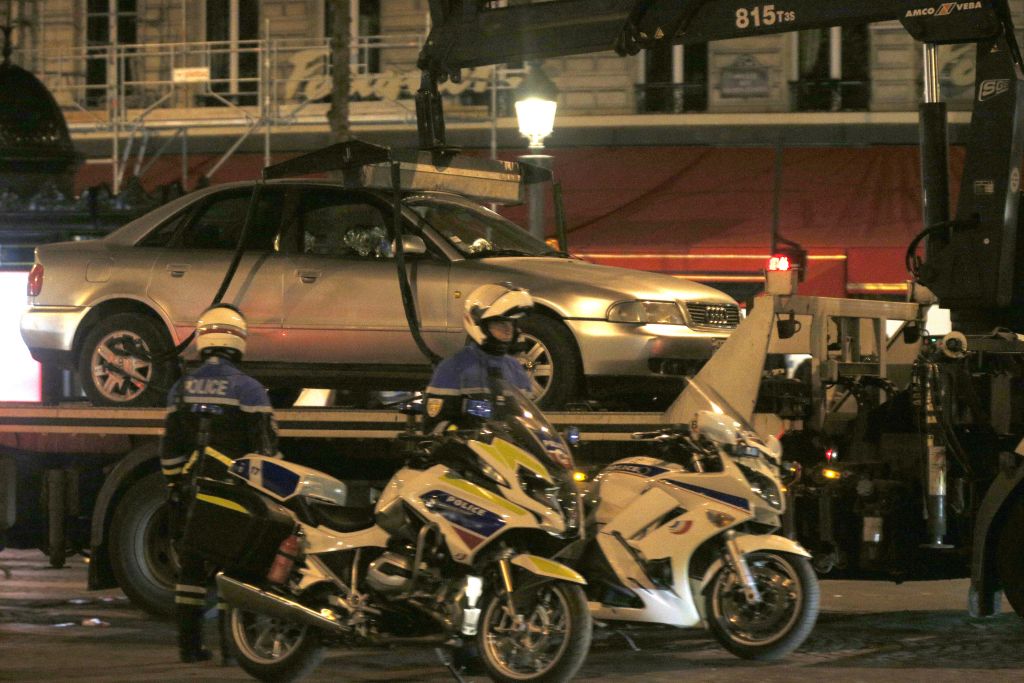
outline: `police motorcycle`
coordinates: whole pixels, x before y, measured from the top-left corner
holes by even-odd
[[[780,444],[773,436],[765,443],[715,391],[690,379],[687,390],[697,399],[694,422],[633,435],[655,442],[658,457],[631,457],[611,463],[593,480],[586,496],[587,520],[586,545],[576,566],[586,578],[592,616],[599,621],[644,622],[690,628],[703,621],[722,647],[741,658],[767,660],[782,657],[801,645],[812,629],[818,613],[819,588],[806,551],[795,541],[779,534],[785,505]]]
[[[580,536],[582,498],[572,479],[573,463],[567,444],[529,400],[515,388],[496,378],[492,400],[467,400],[466,411],[477,419],[474,425],[427,437],[385,486],[373,507],[351,507],[346,483],[304,466],[251,454],[233,462],[233,483],[200,480],[190,524],[208,531],[205,539],[191,541],[225,569],[216,577],[221,598],[230,606],[229,629],[238,661],[249,674],[261,680],[298,680],[316,667],[327,645],[349,646],[400,641],[454,645],[475,644],[489,677],[497,681],[565,681],[577,671],[589,650],[592,628],[581,574],[551,557]]]

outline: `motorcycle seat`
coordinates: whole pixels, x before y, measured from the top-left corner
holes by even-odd
[[[374,506],[362,507],[350,507],[312,502],[307,507],[317,525],[321,525],[337,531],[352,532],[368,528],[374,524]]]

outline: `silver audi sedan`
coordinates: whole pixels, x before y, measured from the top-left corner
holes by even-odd
[[[680,376],[696,369],[740,322],[737,302],[716,289],[670,276],[590,264],[556,251],[501,216],[460,196],[437,192],[409,193],[402,198],[403,252],[422,339],[437,356],[450,355],[467,341],[462,325],[463,297],[481,284],[506,281],[529,289],[536,302],[535,312],[522,321],[518,356],[531,375],[542,406],[554,408],[589,399],[672,398],[680,385]],[[261,190],[238,267],[222,300],[240,306],[251,325],[245,368],[283,398],[301,387],[341,388],[355,392],[423,388],[431,372],[430,362],[411,334],[396,267],[391,196],[385,192],[349,188],[328,180],[270,181]],[[159,405],[180,369],[172,350],[191,333],[197,319],[221,286],[243,230],[254,183],[233,183],[193,192],[157,209],[99,240],[39,246],[28,282],[29,304],[21,322],[22,337],[37,361],[76,369],[88,398],[98,405]],[[184,357],[194,361],[194,348],[187,348]]]

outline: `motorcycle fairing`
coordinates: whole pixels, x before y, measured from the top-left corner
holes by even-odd
[[[325,487],[330,490],[331,497],[340,500],[345,498],[347,488],[344,483],[320,471],[294,463],[266,456],[251,454],[235,460],[230,467],[231,474],[247,482],[248,485],[278,501],[286,501],[307,492],[312,488],[322,495]]]
[[[536,528],[538,524],[537,516],[528,509],[457,476],[442,465],[436,465],[426,470],[402,469],[394,476],[377,504],[378,512],[403,499],[424,519],[437,524],[453,558],[460,563],[471,564],[477,551],[506,531],[516,528]],[[511,494],[517,491],[502,488]]]
[[[731,494],[718,490],[668,478],[662,478],[661,482],[667,484],[689,491],[723,504],[735,508],[744,512],[749,512],[751,508],[750,501],[744,497]]]
[[[559,562],[535,555],[525,553],[514,556],[510,561],[512,565],[518,566],[539,576],[568,581],[583,585],[587,583],[583,576],[571,568]]]
[[[703,618],[695,604],[689,573],[689,560],[700,546],[713,537],[752,518],[754,513],[749,497],[749,486],[738,469],[729,461],[721,473],[692,473],[668,464],[661,473],[647,479],[645,488],[620,510],[600,529],[597,538],[601,550],[618,577],[620,584],[632,590],[645,607],[639,608],[595,606],[594,617],[601,618],[662,623],[683,627],[696,625]],[[659,585],[648,576],[641,562],[670,559],[671,586]],[[632,458],[617,463],[619,474],[636,475],[628,466]],[[626,480],[611,478],[602,484],[602,489],[634,480],[631,476]],[[651,468],[653,463],[647,458],[638,458],[637,466]]]
[[[425,506],[439,514],[450,522],[456,527],[456,531],[460,531],[460,527],[473,533],[463,536],[467,544],[474,548],[481,542],[504,527],[505,523],[501,516],[474,504],[465,498],[460,497],[439,489],[435,489],[419,496]]]
[[[497,464],[499,469],[503,475],[507,473],[514,474],[517,467],[522,467],[545,479],[551,479],[547,469],[539,460],[529,453],[504,439],[497,437],[490,444],[479,441],[470,441],[469,446],[474,452],[486,458],[490,462]]]
[[[386,547],[389,534],[378,526],[374,525],[365,529],[353,532],[339,532],[323,527],[303,526],[304,550],[306,554],[314,554],[350,550],[366,547]]]
[[[654,477],[669,471],[669,468],[646,464],[636,462],[637,458],[617,462],[608,466],[605,471],[650,478]]]

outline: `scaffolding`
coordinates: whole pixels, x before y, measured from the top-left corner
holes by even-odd
[[[22,51],[17,58],[43,81],[63,110],[72,134],[97,134],[110,140],[113,194],[119,194],[127,174],[140,178],[177,143],[181,161],[181,186],[187,190],[192,184],[188,170],[189,136],[201,129],[221,129],[234,140],[197,182],[208,180],[253,135],[262,133],[264,162],[271,162],[273,129],[300,125],[328,127],[326,117],[333,85],[331,50],[328,37],[319,40],[266,38],[243,41],[149,43]],[[418,69],[392,61],[390,66],[380,55],[418,53],[426,32],[355,37],[350,48],[350,123],[415,123],[414,95],[421,79]],[[523,70],[487,67],[468,70],[461,82],[443,85],[453,120],[495,120],[500,104],[496,93],[516,87]]]

